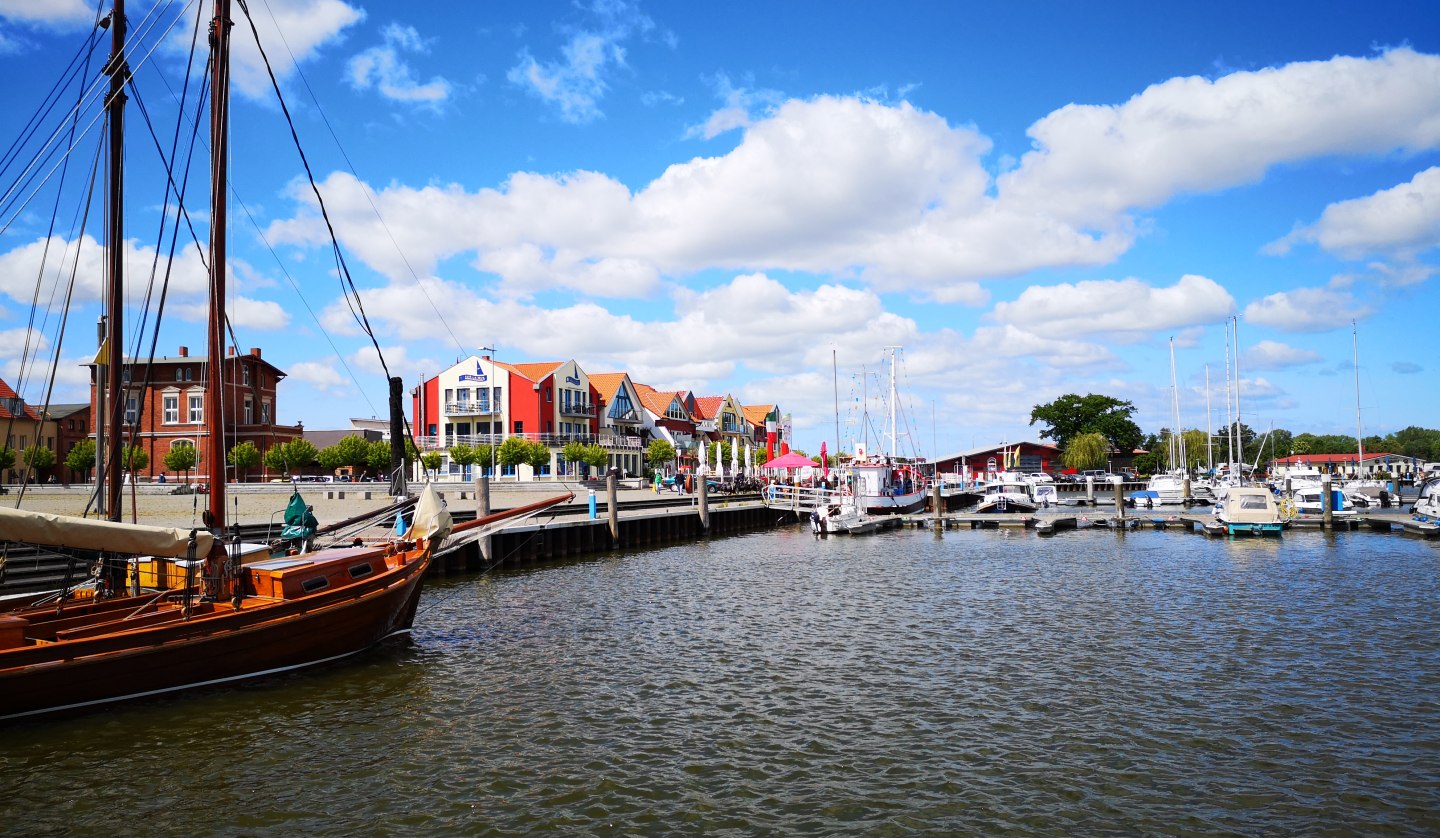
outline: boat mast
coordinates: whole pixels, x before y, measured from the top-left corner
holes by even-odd
[[[124,269],[123,182],[123,147],[124,109],[127,98],[123,90],[129,74],[124,55],[126,28],[124,0],[115,0],[111,14],[112,54],[105,71],[111,76],[107,105],[109,127],[108,194],[108,282],[106,334],[105,339],[106,380],[104,386],[110,398],[109,406],[97,420],[97,444],[101,433],[108,434],[108,442],[104,447],[104,513],[110,521],[121,521],[120,501],[123,478],[122,466],[122,429],[126,396],[123,389],[124,349],[123,341]]]
[[[1208,365],[1206,363],[1205,368],[1206,410],[1207,420],[1207,469],[1210,475],[1214,476],[1213,455],[1213,417],[1211,401],[1211,389]]]
[[[1360,393],[1360,379],[1358,371],[1358,334],[1356,322],[1352,320],[1353,365],[1354,369],[1356,401],[1357,445],[1357,457],[1355,475],[1359,479],[1361,466],[1364,456],[1361,416]]]
[[[836,440],[834,456],[838,467],[842,444],[840,428],[840,421],[838,405],[838,371],[837,350],[832,347],[832,384],[834,399],[834,405]]]
[[[1237,453],[1238,463],[1243,464],[1244,456],[1243,443],[1243,436],[1241,432],[1241,409],[1240,404],[1241,374],[1239,356],[1238,317],[1232,316],[1234,344],[1235,377],[1234,400],[1235,404],[1233,429],[1234,441],[1234,449]]]
[[[891,357],[890,404],[890,415],[889,419],[890,433],[890,447],[889,458],[892,462],[896,461],[898,454],[897,403],[896,362],[896,356],[898,347],[888,347]]]
[[[225,451],[222,417],[223,403],[223,379],[226,276],[226,196],[228,158],[228,110],[229,40],[231,25],[229,0],[216,0],[209,34],[213,58],[211,81],[211,196],[212,208],[210,246],[210,300],[208,321],[207,366],[207,393],[209,403],[205,411],[207,434],[205,456],[210,476],[209,497],[210,526],[222,535],[225,525],[225,490],[226,484]]]

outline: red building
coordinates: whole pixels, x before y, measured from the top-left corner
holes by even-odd
[[[191,357],[188,348],[181,346],[176,356],[147,359],[126,358],[121,376],[124,389],[123,419],[127,440],[133,431],[134,443],[148,455],[148,463],[136,476],[152,480],[162,473],[175,480],[183,475],[167,469],[163,461],[166,454],[176,447],[196,447],[197,463],[191,474],[208,472],[209,464],[204,461],[208,433],[204,424],[206,405],[205,357]],[[302,436],[302,427],[281,425],[275,422],[278,383],[286,374],[263,359],[259,348],[252,348],[247,355],[237,355],[233,346],[223,363],[221,398],[219,402],[226,437],[223,448],[227,452],[240,443],[251,442],[262,454],[271,447]],[[92,364],[90,436],[94,435],[98,419],[95,368]],[[266,480],[262,471],[255,474]]]

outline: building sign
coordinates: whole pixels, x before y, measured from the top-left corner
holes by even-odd
[[[460,381],[465,381],[484,382],[488,381],[488,377],[484,372],[479,361],[477,361],[475,374],[462,374],[458,377]]]
[[[571,384],[577,386],[581,385],[580,379],[576,376],[566,376],[565,381],[567,384]]]

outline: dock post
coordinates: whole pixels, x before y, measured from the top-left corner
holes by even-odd
[[[1086,491],[1087,505],[1092,506],[1096,506],[1095,497],[1094,475],[1090,475],[1086,477]]]
[[[477,518],[490,514],[491,510],[489,485],[488,476],[484,475],[482,467],[481,474],[475,478],[476,490],[476,514]],[[491,537],[487,535],[481,537],[478,542],[479,555],[484,563],[488,566],[491,560]]]
[[[1114,484],[1115,498],[1118,519],[1123,522],[1126,516],[1124,498],[1124,485],[1122,481],[1116,480]]]
[[[1182,480],[1182,505],[1187,508],[1191,505],[1192,498],[1191,483],[1188,473]]]
[[[1322,525],[1324,529],[1329,530],[1333,529],[1334,511],[1333,497],[1331,489],[1331,478],[1328,473],[1321,476],[1322,503]]]
[[[702,531],[709,531],[708,488],[708,475],[702,474],[698,474],[696,478],[698,501],[699,520]]]
[[[931,497],[933,509],[933,525],[936,529],[940,529],[943,524],[943,502],[941,490],[941,486],[938,482],[932,485],[931,493]]]
[[[618,481],[617,469],[611,468],[607,474],[607,514],[609,530],[612,544],[618,546],[619,542],[618,511],[617,491]]]

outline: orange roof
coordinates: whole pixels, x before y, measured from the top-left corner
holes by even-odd
[[[764,427],[766,421],[770,413],[775,410],[776,405],[744,405],[742,408],[743,417],[751,424],[758,427]]]
[[[564,361],[556,362],[528,363],[512,364],[500,362],[494,362],[498,365],[534,382],[538,382],[543,380],[565,363]]]
[[[625,372],[613,373],[589,374],[590,385],[595,388],[601,398],[608,401],[613,399],[627,376]]]
[[[36,409],[21,401],[23,413],[21,416],[15,416],[8,407],[12,400],[20,400],[19,395],[4,381],[0,379],[0,418],[22,418],[37,421],[39,417]]]
[[[696,398],[697,411],[700,417],[707,419],[714,419],[718,416],[725,401],[725,396],[707,396]]]
[[[647,410],[659,416],[664,416],[677,397],[677,391],[660,391],[649,385],[634,383],[636,390],[642,404]]]

